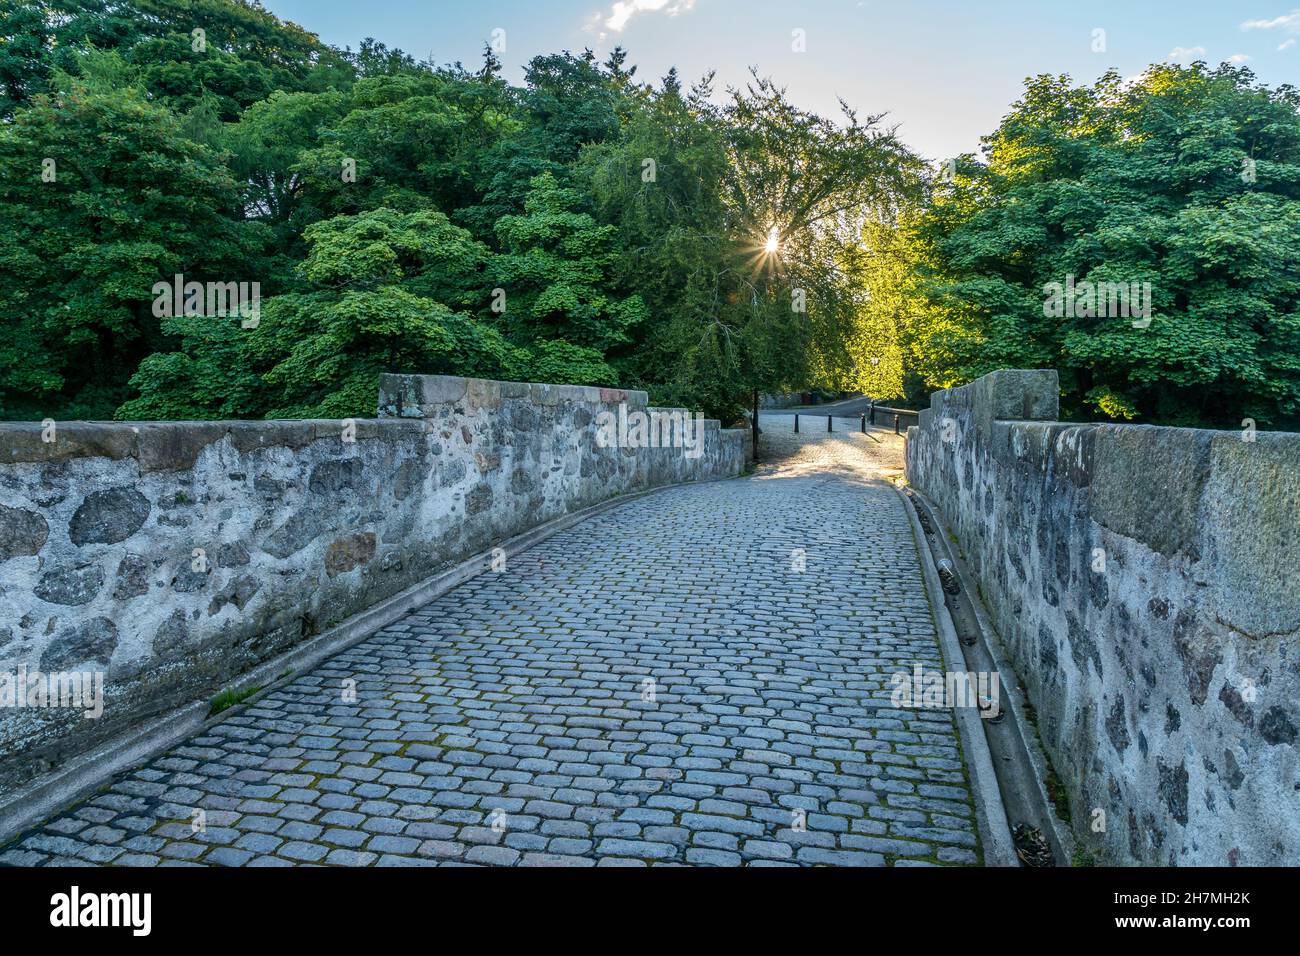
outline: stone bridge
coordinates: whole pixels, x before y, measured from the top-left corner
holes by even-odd
[[[572,865],[859,866],[1014,865],[1008,815],[980,720],[962,707],[901,705],[898,677],[965,670],[922,525],[900,490],[905,442],[888,428],[794,434],[790,415],[764,415],[763,465],[743,475],[745,434],[646,405],[644,393],[417,376],[384,376],[377,421],[0,427],[0,674],[97,674],[105,683],[100,717],[71,706],[0,708],[0,865]],[[1272,526],[1280,510],[1233,517],[1265,543],[1236,549],[1213,529],[1198,539],[1198,504],[1171,516],[1192,540],[1153,565],[1144,534],[1168,523],[1086,510],[1086,488],[1123,456],[1098,450],[1109,436],[1055,423],[1055,380],[1046,373],[1004,373],[938,396],[906,443],[907,472],[966,561],[952,570],[983,597],[1017,722],[1035,753],[1068,770],[1055,837],[1109,862],[1296,862],[1296,826],[1259,817],[1296,809],[1294,590],[1257,588],[1249,640],[1206,632],[1206,620],[1245,605],[1173,586],[1178,569],[1239,581],[1242,561],[1287,561],[1295,534]],[[1284,504],[1295,501],[1294,438],[1262,438],[1262,457],[1242,462],[1232,447],[1183,465],[1174,446],[1160,460],[1203,490],[1232,477],[1218,461],[1268,471]],[[1084,576],[1095,543],[1114,559],[1102,582]],[[1107,810],[1116,836],[1089,836],[1091,808]],[[1109,637],[1127,612],[1131,645]]]
[[[49,809],[0,854],[10,865],[900,865],[979,863],[979,827],[951,713],[898,709],[889,700],[892,673],[943,666],[904,500],[884,478],[902,472],[902,440],[887,432],[793,435],[788,419],[773,418],[766,428],[767,465],[741,478],[740,435],[713,429],[693,475],[651,476],[643,485],[706,477],[591,509],[531,546],[488,552],[465,580],[287,676],[265,673],[252,679],[269,686],[143,759],[127,759],[101,790],[59,807],[59,790],[18,792]],[[208,650],[253,656],[247,641],[207,620],[250,620],[264,634],[277,618],[256,603],[281,565],[317,566],[311,587],[364,577],[393,541],[419,524],[363,512],[402,496],[406,461],[420,461],[418,448],[374,453],[365,444],[374,423],[361,423],[355,469],[334,465],[335,453],[266,426],[263,436],[224,434],[146,451],[145,431],[100,469],[122,466],[122,492],[93,512],[75,470],[106,444],[38,467],[9,509],[50,515],[44,564],[11,532],[8,546],[28,574],[9,580],[68,602],[104,584],[82,604],[63,604],[49,644],[13,635],[31,661],[79,666],[88,654],[124,689],[116,704],[163,741],[138,702],[167,688],[175,699],[221,671],[200,662]],[[506,524],[503,488],[566,466],[554,429],[589,427],[582,403],[643,405],[641,396],[571,390],[547,406],[525,391],[516,405],[479,382],[425,380],[385,383],[394,425],[409,416],[413,441],[442,443],[431,465],[458,528],[452,550],[481,548],[547,513]],[[313,496],[358,510],[303,550],[276,558],[327,521],[294,506],[292,468]],[[132,646],[131,616],[181,648],[139,647],[142,663],[117,667]],[[158,563],[137,536],[172,539],[184,525],[179,558]],[[368,603],[380,592],[374,580],[310,605],[346,607],[351,593]],[[76,633],[98,616],[113,624],[117,645]],[[193,571],[188,544],[213,540],[210,571]],[[28,742],[70,740],[64,727],[27,725]],[[480,536],[465,536],[466,513],[494,516]],[[586,504],[580,464],[569,509]],[[549,490],[533,502],[540,512],[567,492]],[[342,502],[362,487],[376,501]],[[388,480],[369,483],[371,459]],[[99,736],[85,745],[118,754]],[[177,474],[191,501],[177,503]]]

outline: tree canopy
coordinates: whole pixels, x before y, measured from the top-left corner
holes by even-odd
[[[15,331],[0,348],[0,413],[7,417],[192,418],[369,414],[379,371],[442,372],[646,388],[654,398],[733,418],[755,392],[797,387],[814,374],[812,356],[850,313],[855,294],[842,251],[866,205],[906,191],[919,167],[879,118],[828,120],[800,110],[767,78],[716,98],[708,76],[686,92],[674,71],[658,83],[640,83],[621,49],[601,63],[588,51],[534,57],[519,88],[506,83],[490,47],[479,70],[428,64],[367,39],[357,52],[333,49],[245,0],[192,0],[182,3],[57,0],[7,5],[0,102],[0,218],[12,226],[0,239],[1,303]],[[246,324],[186,308],[157,311],[154,286],[178,276],[185,283],[257,284],[258,321]],[[762,251],[774,229],[780,246]]]
[[[589,51],[536,56],[512,86],[490,46],[478,67],[425,63],[371,40],[339,51],[249,0],[0,0],[0,308],[10,332],[0,343],[0,417],[12,419],[357,416],[372,415],[379,372],[430,372],[644,388],[656,403],[689,406],[732,421],[758,394],[816,387],[911,399],[1004,366],[1059,368],[1067,415],[1124,420],[1292,427],[1300,418],[1300,102],[1293,88],[1266,89],[1244,67],[1155,66],[1134,82],[1110,73],[1091,85],[1036,76],[982,149],[931,173],[879,114],[806,112],[767,76],[721,91],[712,78],[643,80],[618,48],[603,63]],[[213,314],[155,291],[178,276],[199,288],[257,289],[257,321]],[[1148,322],[1108,308],[1117,288],[1147,293]],[[1069,289],[1069,302],[1045,303],[1051,289]]]
[[[986,139],[985,158],[963,157],[935,185],[927,203],[886,230],[880,246],[900,249],[916,266],[889,286],[920,298],[905,324],[907,361],[929,388],[948,387],[1001,367],[1054,367],[1062,373],[1063,408],[1078,417],[1237,427],[1245,417],[1275,428],[1300,424],[1300,95],[1292,88],[1265,89],[1245,67],[1155,66],[1134,82],[1110,72],[1091,86],[1074,86],[1068,77],[1035,77],[998,130]],[[1100,294],[1105,285],[1149,290],[1149,317],[1125,316]],[[1071,282],[1081,291],[1073,309],[1045,307],[1055,290]],[[1086,282],[1098,301],[1086,301]]]

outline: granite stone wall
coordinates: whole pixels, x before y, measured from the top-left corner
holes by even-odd
[[[733,477],[743,470],[743,434],[705,421],[699,454],[680,447],[619,447],[598,441],[600,413],[646,409],[643,392],[427,376],[382,376],[378,420],[338,421],[5,424],[0,426],[0,673],[102,672],[106,681],[104,713],[94,720],[71,708],[0,707],[0,798],[61,762],[153,715],[208,697],[243,672],[383,600],[520,532],[615,496],[677,482]]]
[[[1068,794],[1074,828],[1083,848],[1105,862],[1174,865],[1300,865],[1300,434],[1227,432],[1144,426],[1058,423],[1058,382],[1054,371],[1003,371],[934,395],[907,442],[907,479],[940,507],[979,583],[981,596],[1033,703],[1041,739]]]

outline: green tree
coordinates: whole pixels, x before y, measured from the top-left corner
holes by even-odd
[[[1244,417],[1279,428],[1300,421],[1300,94],[1288,86],[1268,90],[1246,68],[1156,65],[1131,85],[1112,72],[1091,86],[1074,86],[1067,77],[1036,77],[996,133],[986,139],[986,161],[964,157],[952,182],[941,182],[917,232],[927,308],[907,335],[930,385],[943,388],[1000,367],[1050,367],[1060,369],[1066,414],[1193,425],[1238,426]],[[1086,299],[1103,282],[1150,289],[1151,321],[1119,314],[1104,292],[1095,304]],[[1074,282],[1082,291],[1074,309],[1058,307],[1054,290]]]
[[[302,253],[296,246],[297,237],[319,212],[304,203],[304,155],[316,148],[345,112],[347,94],[332,90],[320,93],[277,91],[244,111],[239,122],[223,127],[221,141],[231,153],[230,167],[244,185],[243,210],[247,217],[264,221],[276,230],[279,248]],[[333,172],[334,179],[342,183],[343,169],[341,162]]]
[[[101,93],[63,74],[52,92],[38,95],[0,130],[0,248],[0,311],[11,325],[0,347],[0,409],[6,417],[108,418],[127,394],[127,380],[141,358],[162,345],[158,318],[153,315],[154,283],[180,273],[198,281],[254,279],[246,270],[260,252],[262,236],[255,226],[231,219],[238,197],[236,185],[215,152],[187,138],[177,117],[130,88]]]
[[[450,212],[470,207],[480,199],[492,149],[518,129],[512,99],[504,83],[494,77],[481,77],[454,71],[421,71],[363,77],[348,94],[341,118],[321,128],[308,149],[303,149],[292,169],[301,180],[301,205],[310,220],[385,206],[401,210],[436,209]],[[354,166],[355,177],[343,177],[343,169]]]
[[[534,178],[548,172],[562,184],[567,184],[571,167],[585,147],[613,140],[619,135],[619,107],[624,94],[623,81],[605,74],[589,50],[579,57],[569,53],[535,57],[525,69],[525,88],[510,93],[516,122],[510,136],[502,138],[484,158],[477,184],[482,199],[458,212],[456,217],[484,241],[494,241],[494,225],[502,216],[521,213]]]
[[[602,362],[605,354],[630,342],[630,331],[647,316],[640,296],[615,297],[609,293],[610,273],[617,255],[613,248],[615,227],[598,225],[591,215],[578,210],[584,200],[579,190],[561,187],[548,172],[533,179],[523,215],[504,215],[495,226],[502,250],[492,261],[492,273],[506,297],[500,325],[510,340],[529,346],[546,341],[567,343],[575,356],[585,354],[584,375],[596,368],[605,379],[585,383],[615,385],[616,373]]]
[[[5,117],[40,93],[48,92],[56,72],[75,73],[80,54],[92,49],[115,52],[139,69],[145,90],[152,99],[184,113],[207,95],[216,98],[228,119],[274,89],[295,90],[316,89],[347,80],[352,71],[345,57],[296,25],[278,19],[252,0],[0,0],[0,89],[0,115]]]
[[[262,416],[276,418],[373,416],[378,377],[382,372],[457,373],[499,377],[528,362],[495,333],[455,306],[472,303],[488,250],[436,210],[407,213],[381,209],[352,216],[338,217],[309,227],[304,238],[310,250],[300,269],[306,289],[275,296],[264,304],[256,328],[243,329],[237,321],[214,327],[211,320],[189,317],[168,320],[168,330],[183,342],[180,351],[147,357],[132,382],[142,394],[122,407],[120,418]]]
[[[730,421],[760,393],[802,387],[836,363],[861,300],[861,279],[852,268],[855,223],[874,205],[891,202],[910,187],[917,164],[889,130],[879,128],[880,117],[859,118],[849,109],[837,123],[792,106],[782,90],[764,78],[733,92],[724,108],[711,105],[711,76],[684,95],[675,73],[668,74],[659,92],[644,98],[625,124],[626,139],[588,152],[585,162],[600,211],[617,223],[625,245],[619,276],[629,289],[644,291],[654,319],[629,363],[634,379],[669,400],[702,407]],[[646,177],[645,158],[653,159],[653,177]]]
[[[635,292],[646,305],[646,320],[631,331],[634,344],[613,356],[624,384],[649,390],[653,400],[670,405],[704,406],[715,414],[735,413],[735,396],[728,397],[715,377],[691,370],[695,345],[719,303],[719,277],[726,271],[729,214],[722,188],[729,169],[721,120],[703,88],[685,96],[674,72],[664,79],[662,92],[640,99],[624,120],[622,137],[586,148],[577,167],[582,189],[592,197],[595,217],[616,227],[618,257],[611,276],[617,287]]]

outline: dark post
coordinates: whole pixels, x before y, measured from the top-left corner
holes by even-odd
[[[799,415],[797,412],[794,416],[794,432],[799,434]]]
[[[833,430],[832,423],[833,421],[832,416],[828,415],[827,418],[827,423],[828,427],[827,430],[829,434]]]
[[[900,434],[900,417],[897,413],[894,416],[894,432],[896,435]]]
[[[864,412],[861,416],[861,432],[865,434],[867,430],[866,414]]]

